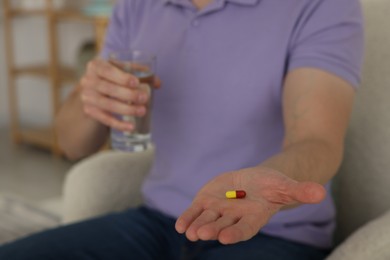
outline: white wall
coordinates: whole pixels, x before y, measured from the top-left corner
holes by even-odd
[[[43,63],[48,61],[47,27],[44,18],[28,17],[17,18],[14,23],[14,30],[15,56],[17,65],[26,65],[30,64]],[[19,78],[17,82],[19,102],[19,107],[21,114],[21,121],[23,125],[35,126],[49,123],[51,114],[49,85],[47,80],[31,77],[24,76]],[[83,42],[89,39],[93,38],[93,29],[91,25],[78,22],[64,22],[58,27],[59,37],[61,43],[60,50],[61,61],[65,64],[69,65],[76,66],[78,49]],[[9,124],[8,105],[8,95],[6,81],[6,64],[4,46],[3,22],[0,22],[0,127],[4,127]]]
[[[3,25],[2,20],[2,13],[1,4],[0,7],[0,127],[5,125],[6,123],[8,112],[7,107],[7,103],[6,94],[7,96],[5,79],[6,81],[5,75],[6,77],[5,64],[4,43]]]

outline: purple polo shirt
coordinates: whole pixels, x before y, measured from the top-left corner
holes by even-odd
[[[290,71],[300,67],[318,68],[337,75],[356,87],[359,81],[362,58],[363,40],[361,8],[358,0],[216,0],[202,11],[197,11],[190,0],[121,0],[115,8],[102,56],[106,57],[111,50],[139,49],[156,54],[158,61],[157,74],[163,82],[162,88],[155,92],[153,115],[153,140],[156,146],[154,165],[143,186],[143,194],[147,205],[173,217],[178,217],[191,203],[195,195],[203,185],[219,174],[257,165],[268,158],[280,152],[284,133],[281,98],[285,76]],[[277,213],[260,232],[324,248],[330,247],[335,215],[332,199],[329,195],[321,204],[307,205]]]

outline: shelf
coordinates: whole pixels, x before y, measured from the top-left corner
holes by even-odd
[[[105,16],[94,16],[88,15],[82,12],[82,10],[76,9],[71,9],[47,10],[43,10],[39,9],[33,10],[15,9],[11,9],[8,13],[11,17],[22,16],[34,16],[53,15],[54,17],[58,19],[71,20],[78,20],[84,22],[93,22],[97,20],[104,21],[102,22],[107,21],[108,23],[109,17]]]
[[[25,143],[31,144],[47,149],[52,149],[55,144],[54,134],[52,129],[48,128],[38,128],[36,129],[24,129],[19,132],[19,138],[20,142]]]
[[[47,13],[45,10],[32,10],[16,9],[12,9],[5,13],[11,16],[28,16],[43,15]]]
[[[51,72],[51,67],[50,69],[48,65],[38,65],[34,66],[29,66],[17,68],[14,68],[11,72],[12,74],[16,76],[23,75],[27,75],[41,77],[47,78],[50,76]],[[69,67],[62,67],[59,71],[59,78],[61,82],[66,83],[73,83],[77,81],[78,79],[78,75],[75,69],[73,69]]]
[[[49,128],[45,128],[25,129],[20,131],[19,134],[18,139],[20,143],[23,143],[32,145],[49,150],[53,150],[53,147],[55,147],[58,156],[64,155],[64,152],[59,149],[59,147],[57,147],[57,143],[54,135],[54,131],[53,129],[48,127]],[[99,149],[102,151],[111,149],[109,141],[107,139],[107,142]]]
[[[15,0],[0,0],[3,4],[4,16],[4,23],[6,54],[8,70],[8,82],[11,126],[12,136],[15,143],[24,143],[33,145],[50,150],[55,156],[62,155],[57,142],[53,125],[44,128],[32,129],[26,129],[21,126],[20,121],[20,113],[18,104],[17,77],[22,76],[30,76],[42,78],[48,80],[49,86],[48,90],[51,94],[51,104],[52,116],[51,121],[54,122],[56,112],[60,106],[62,93],[60,87],[67,83],[74,84],[79,80],[79,74],[77,68],[72,68],[60,64],[59,50],[58,25],[62,22],[66,22],[87,23],[91,24],[95,33],[95,41],[97,45],[97,50],[101,50],[104,40],[106,29],[109,22],[109,17],[96,15],[90,15],[85,13],[80,9],[72,9],[68,8],[56,9],[53,5],[53,0],[47,0],[44,8],[28,10],[16,7],[11,4]],[[46,21],[47,25],[48,45],[46,48],[50,57],[47,64],[19,65],[15,65],[15,60],[13,24],[14,19],[25,17],[41,17]]]
[[[79,20],[85,22],[94,22],[98,20],[100,21],[104,21],[108,22],[109,18],[110,17],[104,16],[94,16],[88,15],[84,13],[80,10],[70,10],[62,9],[64,10],[59,10],[54,12],[55,16],[59,19]]]

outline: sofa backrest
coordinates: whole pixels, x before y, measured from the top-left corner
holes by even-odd
[[[366,50],[362,84],[357,94],[354,110],[346,140],[345,158],[339,173],[335,180],[335,195],[338,211],[337,222],[336,241],[342,240],[357,228],[366,222],[376,217],[390,208],[390,0],[362,0],[365,15],[366,37]]]

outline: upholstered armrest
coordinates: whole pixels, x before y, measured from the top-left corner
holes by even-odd
[[[110,151],[105,151],[84,160],[78,163],[71,169],[66,178],[64,186],[64,208],[63,223],[73,222],[114,211],[119,211],[132,206],[140,204],[142,200],[140,192],[140,187],[145,175],[149,170],[151,165],[153,154],[153,150],[137,153],[130,153]]]
[[[371,260],[390,259],[390,210],[383,215],[367,223],[356,231],[334,250],[327,260]]]

